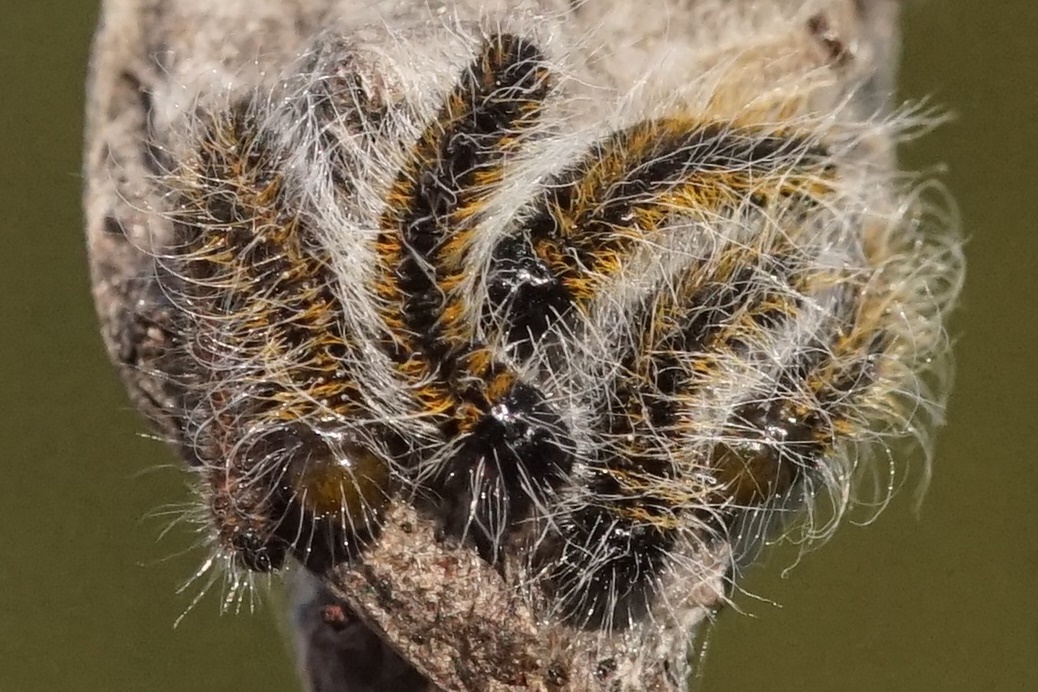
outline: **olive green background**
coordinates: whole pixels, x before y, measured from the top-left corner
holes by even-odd
[[[921,479],[918,463],[891,506],[867,528],[846,524],[829,544],[805,556],[785,579],[781,574],[797,553],[781,550],[752,572],[745,588],[769,600],[738,599],[743,612],[726,611],[711,635],[701,690],[1038,690],[1038,359],[1038,227],[1038,1],[933,0],[910,4],[904,20],[903,94],[914,99],[930,94],[958,118],[903,152],[909,168],[948,164],[944,179],[960,204],[969,261],[966,291],[953,325],[959,367],[947,428],[940,435],[933,480],[920,507],[912,490]],[[159,537],[189,496],[183,476],[162,444],[149,439],[104,357],[91,305],[81,229],[80,172],[83,83],[96,2],[5,0],[0,15],[0,382],[0,691],[73,690],[235,691],[296,689],[291,660],[272,605],[262,605],[255,614],[220,615],[218,588],[173,629],[198,587],[176,593],[203,557],[184,524]]]

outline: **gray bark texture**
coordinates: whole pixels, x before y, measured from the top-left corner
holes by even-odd
[[[209,89],[252,90],[296,60],[317,33],[363,31],[367,42],[379,32],[435,20],[443,10],[460,19],[512,14],[515,4],[499,0],[440,2],[409,0],[104,0],[89,73],[85,162],[86,235],[96,304],[105,345],[135,405],[190,464],[179,389],[189,376],[170,355],[173,309],[157,277],[155,262],[173,231],[161,182],[164,155],[177,147],[176,115]],[[605,660],[637,677],[640,689],[665,690],[683,687],[650,652],[630,651],[628,642],[541,621],[515,596],[516,586],[468,549],[439,541],[434,526],[405,503],[391,504],[378,542],[355,564],[341,565],[322,575],[298,574],[295,585],[295,621],[301,677],[312,692],[455,690],[631,690],[602,668]],[[657,78],[652,72],[664,52],[689,46],[701,52],[715,42],[771,45],[784,40],[810,59],[852,63],[845,78],[864,85],[854,93],[862,112],[882,111],[891,92],[895,70],[897,2],[885,0],[675,0],[570,2],[543,0],[524,4],[524,9],[550,17],[577,54],[581,82],[597,85],[599,94],[624,94],[641,84],[647,92],[676,93],[695,79],[676,63]],[[783,14],[819,18],[795,36],[766,36],[769,18]],[[700,620],[716,609],[723,574],[718,566],[713,590],[703,590]],[[733,90],[756,88],[748,78]]]

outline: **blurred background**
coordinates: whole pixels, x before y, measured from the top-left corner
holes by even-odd
[[[890,507],[868,527],[846,524],[824,548],[808,554],[785,576],[796,551],[781,550],[752,572],[744,587],[768,600],[740,597],[740,609],[725,611],[711,634],[700,690],[1038,690],[1038,367],[1038,230],[1031,206],[1038,194],[1038,2],[1023,0],[986,4],[966,0],[910,3],[904,17],[903,98],[932,97],[955,113],[956,120],[902,152],[906,168],[948,165],[943,178],[960,204],[967,239],[968,283],[954,323],[958,367],[947,427],[939,437],[934,477],[921,506],[912,490],[922,480],[918,463]],[[200,587],[176,593],[204,558],[186,525],[159,536],[171,521],[167,507],[190,501],[185,479],[163,445],[147,438],[144,422],[130,408],[97,336],[82,238],[80,161],[84,75],[98,3],[59,0],[7,1],[0,25],[0,223],[4,239],[0,274],[0,464],[0,691],[145,690],[158,692],[297,689],[288,643],[278,623],[279,603],[264,603],[253,613],[221,615],[218,587],[173,627]]]

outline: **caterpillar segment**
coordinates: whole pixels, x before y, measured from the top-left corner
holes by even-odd
[[[530,41],[508,34],[489,36],[412,148],[388,193],[377,244],[380,266],[374,291],[380,301],[386,348],[394,361],[401,382],[413,392],[417,414],[437,419],[448,452],[437,470],[433,492],[445,503],[448,529],[474,541],[491,560],[512,517],[525,515],[532,499],[544,494],[563,480],[570,462],[556,440],[559,422],[536,389],[523,383],[514,370],[478,341],[474,326],[468,318],[468,275],[477,269],[470,249],[487,205],[507,175],[509,160],[537,130],[543,106],[553,87],[543,54]]]
[[[689,418],[700,390],[710,390],[719,378],[717,359],[748,348],[737,340],[742,332],[766,329],[796,317],[796,303],[778,288],[794,280],[798,265],[789,255],[792,251],[786,238],[775,238],[764,248],[730,243],[708,261],[692,263],[644,298],[631,316],[633,340],[617,353],[615,373],[596,394],[591,421],[597,438],[607,441],[586,463],[589,470],[581,484],[579,508],[564,515],[557,532],[545,539],[536,561],[557,607],[567,618],[584,627],[623,629],[641,620],[652,606],[677,548],[694,530],[694,540],[707,541],[705,534],[722,531],[721,512],[730,491],[709,467],[694,468],[680,456],[690,445]],[[760,468],[761,475],[774,471]]]
[[[357,416],[359,409],[355,379],[343,369],[350,339],[340,331],[341,313],[326,253],[315,241],[286,193],[282,157],[275,140],[258,125],[256,113],[243,103],[210,120],[197,142],[196,154],[168,175],[176,196],[175,223],[176,242],[164,262],[171,279],[165,282],[183,313],[186,355],[203,367],[202,381],[192,383],[186,405],[191,414],[186,435],[193,443],[201,474],[211,490],[210,510],[216,526],[216,543],[241,567],[258,572],[278,569],[289,554],[318,571],[354,553],[360,541],[371,536],[389,492],[388,467],[381,456],[363,443],[332,431],[334,422]]]
[[[555,320],[574,308],[585,314],[598,295],[628,267],[631,255],[647,243],[657,241],[668,221],[682,214],[706,222],[730,217],[748,205],[764,207],[786,197],[817,198],[829,190],[833,171],[830,155],[806,133],[786,133],[684,117],[647,120],[612,134],[592,146],[585,156],[548,184],[521,231],[502,242],[495,252],[495,273],[490,288],[487,316],[508,311],[508,305],[523,306],[507,316],[510,348],[526,356]]]

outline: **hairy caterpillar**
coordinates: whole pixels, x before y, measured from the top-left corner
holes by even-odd
[[[198,474],[215,548],[235,572],[279,570],[290,556],[316,574],[363,561],[380,543],[388,517],[403,506],[437,526],[438,539],[474,552],[553,634],[552,651],[589,647],[602,689],[638,689],[649,679],[684,686],[687,637],[695,623],[724,600],[740,565],[791,515],[828,497],[838,516],[851,501],[859,465],[898,437],[924,439],[939,419],[943,392],[928,385],[944,349],[943,318],[955,296],[960,273],[955,237],[945,228],[931,228],[916,190],[892,172],[891,142],[927,118],[876,107],[877,77],[847,18],[867,12],[859,3],[788,2],[772,10],[683,5],[672,20],[723,36],[707,46],[661,39],[631,64],[637,44],[595,44],[634,10],[535,3],[508,16],[490,7],[470,14],[463,3],[407,21],[369,6],[348,28],[335,19],[304,43],[295,62],[223,89],[201,79],[155,106],[159,142],[155,178],[172,231],[168,242],[154,249],[158,282],[172,311],[166,364],[178,392],[181,447]],[[571,651],[547,666],[547,689],[593,685],[559,671],[573,668]]]

